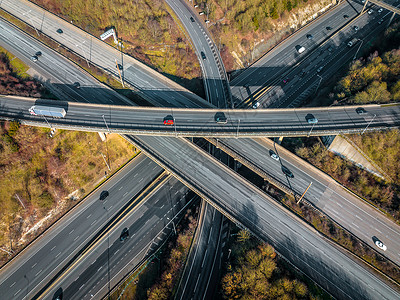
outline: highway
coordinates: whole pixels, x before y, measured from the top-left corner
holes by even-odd
[[[34,71],[35,76],[39,79],[57,95],[61,98],[67,97],[71,100],[86,102],[122,104],[129,103],[126,98],[104,86],[66,59],[23,33],[8,23],[0,21],[1,28],[0,35],[0,45],[18,56],[26,63],[32,66],[29,72]],[[131,190],[128,183],[139,184],[137,188],[150,185],[155,172],[162,172],[161,168],[141,154],[137,159],[139,161],[144,160],[142,168],[138,168],[135,163],[129,164],[119,176],[123,176],[114,188],[119,191],[116,196],[124,195],[107,214],[107,219],[111,219],[125,204],[124,200],[134,196],[135,190]],[[72,234],[63,239],[69,247],[57,254],[59,259],[53,261],[53,256],[41,256],[40,266],[48,266],[47,269],[59,270],[66,265],[59,261],[65,261],[67,256],[71,257],[81,249],[82,239],[89,239],[89,235],[96,233],[101,230],[107,220],[91,224],[90,229],[82,233],[79,238]],[[50,248],[45,245],[43,249],[35,243],[26,248],[19,258],[8,264],[9,271],[1,270],[2,276],[11,276],[12,271],[18,271],[14,276],[20,276],[19,270],[26,270],[35,263],[35,257],[32,253],[39,251],[45,251]],[[61,224],[70,223],[69,227],[74,228],[83,220],[79,216],[80,212],[76,210],[66,215]],[[146,231],[143,236],[138,234],[130,239],[132,244],[142,237],[142,242],[154,238]],[[31,54],[31,49],[38,50],[43,53],[37,62],[32,62],[29,58]],[[88,211],[96,211],[98,203],[98,195],[95,195],[96,201],[92,201],[84,208]],[[53,236],[42,236],[42,240],[50,239],[49,244],[56,243],[64,238],[54,234]],[[19,280],[13,286],[16,291],[22,292],[27,283],[23,280]],[[166,218],[159,219],[149,218],[146,223],[148,227],[152,226],[156,230],[156,225]],[[27,289],[35,291],[40,290],[48,281],[43,279],[42,282],[35,287],[28,286]],[[92,276],[91,280],[85,279],[85,288],[95,285],[96,276]],[[170,192],[175,192],[170,197],[175,197],[179,189],[179,182],[176,187],[168,185]],[[85,267],[78,264],[72,271],[76,273],[83,272]],[[34,277],[39,280],[48,274],[51,279],[52,275],[42,271]],[[80,89],[73,87],[74,80],[81,82]],[[158,208],[159,213],[164,212],[168,207]],[[69,285],[67,281],[63,281],[64,290]],[[171,200],[171,205],[175,205],[175,198]],[[27,280],[31,280],[29,274],[25,274]],[[0,285],[0,291],[5,289],[4,285]],[[15,262],[17,262],[17,267],[11,267]],[[112,178],[109,185],[114,183]],[[51,230],[57,231],[57,227]],[[18,261],[24,262],[18,265]],[[40,265],[36,264],[34,269]],[[120,276],[126,273],[119,273]],[[79,284],[80,280],[74,283]],[[121,250],[121,254],[126,252]]]
[[[61,99],[73,100],[85,103],[98,103],[120,105],[129,105],[132,103],[122,96],[100,83],[81,69],[66,59],[60,59],[61,56],[53,50],[42,44],[35,39],[27,35],[11,24],[0,18],[0,46],[4,48],[15,55],[27,65],[33,67],[29,71],[33,77],[41,81],[45,87],[49,89],[56,96]],[[39,51],[41,52],[38,61],[34,62],[29,58]],[[80,88],[73,87],[75,82],[80,83]]]
[[[232,93],[236,107],[245,100],[252,94],[254,94],[263,87],[269,85],[278,77],[276,84],[281,84],[282,80],[286,78],[284,72],[287,71],[298,62],[305,58],[308,53],[319,46],[333,31],[326,31],[325,27],[335,25],[335,30],[343,26],[352,19],[356,17],[358,12],[362,10],[362,4],[354,1],[349,2],[343,1],[341,4],[322,15],[317,20],[306,25],[287,39],[283,41],[254,63],[248,68],[230,82],[232,89]],[[306,51],[300,54],[296,50],[297,45],[305,47]],[[307,38],[307,34],[311,34],[313,38]],[[343,18],[344,15],[350,16],[347,19]]]
[[[95,191],[84,202],[68,212],[67,216],[61,219],[44,234],[1,269],[0,284],[0,292],[4,299],[14,299],[31,298],[48,282],[88,243],[95,237],[98,230],[105,226],[112,217],[126,204],[136,197],[148,184],[161,174],[163,169],[142,154],[140,155],[108,181],[99,189]],[[100,192],[106,189],[110,194],[104,202],[99,200]]]
[[[61,276],[39,299],[49,299],[62,287],[64,299],[101,299],[107,295],[108,291],[118,284],[125,276],[142,264],[165,242],[167,237],[173,232],[173,226],[170,220],[172,219],[176,222],[179,218],[173,218],[183,211],[195,194],[191,193],[191,198],[186,197],[188,189],[174,178],[169,176],[164,180],[160,181],[155,188],[138,203],[135,208],[119,222],[96,244],[86,253],[77,260],[76,264]],[[119,239],[124,228],[128,228],[129,236],[124,242]]]
[[[363,201],[348,191],[326,174],[309,164],[279,145],[268,139],[226,139],[218,141],[218,146],[223,150],[225,145],[230,151],[234,151],[233,156],[244,165],[260,169],[259,175],[268,174],[280,185],[285,186],[286,190],[293,191],[299,198],[304,192],[310,183],[312,183],[305,196],[305,200],[311,203],[335,221],[376,250],[400,266],[400,227],[384,215],[377,209]],[[378,249],[374,243],[373,237],[378,237],[388,248],[386,252]],[[286,177],[281,170],[282,165],[286,166],[293,174],[293,178]],[[269,154],[270,149],[280,156],[279,161],[272,159]],[[241,149],[240,153],[236,153],[235,149]]]
[[[211,107],[205,100],[183,88],[181,86],[138,61],[103,42],[98,38],[91,35],[77,28],[73,25],[29,2],[25,0],[1,0],[0,7],[6,11],[23,20],[28,24],[33,25],[42,32],[86,59],[95,65],[119,78],[118,71],[116,67],[116,61],[123,66],[123,70],[122,74],[124,82],[135,88],[142,96],[155,105],[166,107],[176,106],[185,107]],[[62,35],[55,31],[60,28],[64,31]],[[32,56],[36,51],[32,49]]]
[[[383,33],[390,16],[390,12],[384,11],[379,14],[375,7],[375,12],[371,14],[365,13],[357,18],[328,39],[317,49],[308,55],[307,58],[286,73],[286,79],[289,81],[285,84],[281,82],[273,86],[264,93],[258,97],[258,101],[264,107],[274,108],[283,107],[296,107],[311,95],[316,94],[318,89],[324,81],[328,80],[337,74],[341,67],[362,54],[364,46],[371,44],[379,35]],[[356,39],[353,46],[349,47],[347,43],[354,38]],[[360,29],[356,32],[353,27],[357,25]]]
[[[193,45],[203,73],[203,79],[206,97],[207,100],[216,107],[223,108],[229,108],[231,104],[231,98],[230,89],[225,69],[217,48],[212,40],[203,20],[199,18],[197,13],[191,9],[190,4],[187,0],[181,0],[177,1],[173,0],[166,0],[165,2],[170,6],[179,18],[190,38]],[[205,53],[203,58],[201,53]]]
[[[263,240],[270,243],[277,251],[333,295],[340,299],[348,298],[371,299],[396,299],[400,297],[399,293],[393,290],[360,264],[349,258],[348,254],[343,253],[314,230],[293,215],[288,212],[267,195],[211,156],[186,140],[181,138],[162,138],[150,136],[129,137],[134,143],[138,145],[150,156],[176,175],[178,179],[219,210],[224,213],[233,221],[243,225]],[[166,141],[170,147],[162,147]]]
[[[47,127],[86,131],[98,131],[131,134],[135,134],[200,137],[204,136],[223,137],[290,136],[300,136],[359,133],[365,130],[380,130],[400,126],[400,105],[363,105],[367,113],[360,116],[356,111],[357,106],[343,106],[319,108],[281,109],[236,110],[157,108],[133,107],[108,105],[59,102],[38,99],[10,96],[2,96],[0,100],[0,118],[7,119],[17,119],[26,124]],[[64,107],[67,112],[66,118],[45,118],[41,116],[31,116],[27,110],[34,105],[47,105]],[[223,112],[227,119],[226,125],[215,122],[216,115]],[[170,126],[163,125],[165,118],[173,118],[174,124]],[[318,124],[309,124],[306,119],[314,117],[318,119]]]
[[[220,279],[218,275],[221,264],[221,260],[223,255],[222,250],[222,239],[227,236],[228,231],[224,225],[226,220],[221,213],[208,203],[203,200],[201,208],[201,213],[197,229],[188,257],[182,277],[175,295],[175,299],[213,299],[215,292],[218,287]]]
[[[164,146],[159,146],[162,147]]]

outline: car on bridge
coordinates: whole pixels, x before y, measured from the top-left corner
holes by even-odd
[[[363,115],[367,114],[367,112],[364,108],[360,107],[356,109],[356,113],[359,115]]]
[[[279,157],[274,151],[270,149],[269,152],[270,157],[275,160],[278,161],[279,161],[280,158]]]
[[[164,125],[174,125],[174,119],[172,115],[167,115],[164,119]]]
[[[227,123],[227,119],[224,113],[222,112],[217,112],[215,116],[215,119],[216,123],[221,124],[225,124]]]

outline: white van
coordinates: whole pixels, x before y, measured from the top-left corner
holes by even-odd
[[[296,49],[298,52],[300,54],[304,52],[306,50],[304,46],[298,46],[300,45],[296,46]]]

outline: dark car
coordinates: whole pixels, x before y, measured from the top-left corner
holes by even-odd
[[[204,61],[206,58],[206,56],[204,52],[202,50],[201,52],[201,56]]]
[[[225,124],[227,123],[227,119],[224,113],[222,112],[217,112],[215,115],[215,119],[216,123],[221,124]]]
[[[40,51],[38,51],[34,54],[39,57],[40,56],[42,55],[42,52]]]
[[[120,69],[118,70],[123,70],[123,66],[121,64],[117,64],[116,68]]]
[[[190,17],[190,21],[192,22],[196,22],[195,21],[193,17]]]
[[[126,240],[129,236],[129,230],[128,228],[124,228],[120,236],[120,241],[122,242]]]
[[[383,17],[382,20],[381,18],[378,22],[378,24],[382,24],[384,21]]]
[[[80,83],[78,82],[74,82],[73,86],[78,89],[80,88]]]
[[[316,124],[318,123],[318,119],[313,116],[315,115],[311,114],[307,114],[305,117],[306,121],[310,124]]]
[[[342,16],[345,18],[343,19],[348,19],[350,17],[347,15]]]
[[[329,31],[333,29],[332,27],[328,26],[327,25],[326,30],[328,30]]]
[[[294,178],[294,177],[293,173],[285,166],[283,164],[281,168],[282,170],[282,171],[287,177]]]
[[[364,108],[360,107],[356,109],[356,113],[360,115],[368,114],[367,113],[367,112]]]
[[[56,32],[58,33],[61,34],[63,33],[63,30],[59,28],[59,30],[58,28]]]
[[[63,289],[60,287],[54,294],[52,298],[52,300],[62,300],[63,298]]]
[[[105,190],[100,193],[100,197],[99,199],[103,201],[104,200],[109,196],[109,192],[106,190]]]
[[[308,34],[305,36],[309,39],[313,39],[313,35],[312,34]]]
[[[174,125],[174,119],[172,115],[167,115],[164,119],[164,125]]]

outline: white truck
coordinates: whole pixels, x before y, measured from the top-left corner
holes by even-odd
[[[31,115],[40,116],[44,116],[58,118],[64,118],[66,114],[66,112],[64,108],[55,107],[45,106],[41,106],[35,105],[30,108],[29,111]]]

